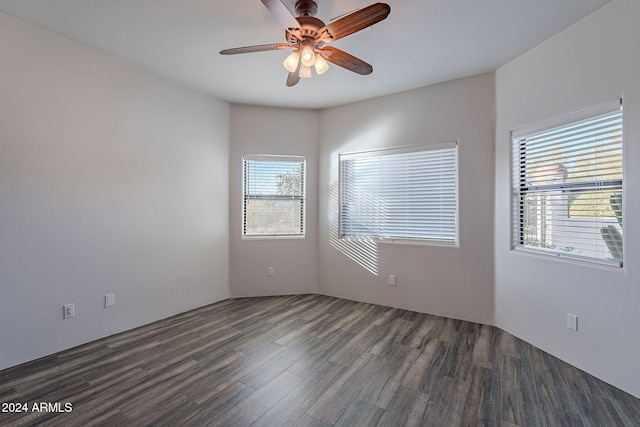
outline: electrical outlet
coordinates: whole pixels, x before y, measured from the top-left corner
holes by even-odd
[[[75,316],[75,311],[74,304],[67,304],[63,306],[63,318],[70,318]]]
[[[113,294],[106,294],[105,297],[105,307],[111,307],[115,305],[115,294],[111,293]]]
[[[396,276],[394,275],[389,275],[388,285],[389,284],[391,286],[396,286]]]
[[[269,277],[273,277],[275,272],[274,269],[274,267],[268,267],[267,272],[267,276]]]

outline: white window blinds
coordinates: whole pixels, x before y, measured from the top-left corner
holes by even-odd
[[[621,101],[596,106],[587,118],[513,137],[513,156],[514,246],[568,256],[609,261],[620,266],[623,259],[622,195],[623,191],[623,118]]]
[[[243,236],[304,236],[305,224],[305,157],[296,156],[244,155],[243,197]]]
[[[340,232],[342,236],[365,236],[384,239],[418,240],[448,245],[457,245],[457,146],[455,142],[340,155]]]

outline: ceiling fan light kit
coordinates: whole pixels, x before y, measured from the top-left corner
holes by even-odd
[[[317,4],[315,0],[296,0],[295,9],[299,17],[294,17],[289,10],[281,0],[261,0],[274,16],[286,30],[285,35],[286,43],[278,43],[243,47],[221,50],[220,54],[226,55],[285,49],[295,49],[284,61],[283,66],[289,72],[286,83],[288,87],[296,85],[301,78],[311,78],[311,66],[319,76],[329,69],[329,62],[361,75],[368,75],[373,71],[373,67],[360,59],[336,48],[323,45],[355,33],[387,18],[390,12],[390,5],[383,3],[376,3],[341,17],[327,25],[314,16],[317,12]]]

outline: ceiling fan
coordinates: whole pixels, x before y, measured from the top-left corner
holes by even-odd
[[[260,0],[285,28],[286,43],[278,43],[241,47],[222,50],[220,54],[227,55],[275,50],[295,49],[283,62],[284,67],[289,72],[286,83],[290,87],[295,85],[303,78],[310,78],[312,74],[311,70],[312,66],[318,75],[325,73],[329,66],[327,61],[358,74],[367,75],[373,71],[373,67],[360,59],[334,47],[324,45],[369,27],[376,23],[386,19],[390,12],[390,5],[383,3],[376,3],[341,17],[326,25],[319,19],[315,17],[317,10],[317,4],[315,0],[297,0],[295,4],[295,11],[299,16],[295,17],[281,0]]]

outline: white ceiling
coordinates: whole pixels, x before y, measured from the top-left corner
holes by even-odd
[[[74,40],[121,58],[155,74],[230,102],[287,107],[323,108],[411,89],[444,81],[494,70],[556,34],[612,0],[386,0],[392,9],[388,18],[370,28],[337,41],[333,45],[373,64],[374,72],[368,76],[360,76],[334,65],[323,75],[303,80],[292,89],[285,86],[286,72],[281,64],[289,52],[275,51],[226,56],[217,54],[221,49],[248,45],[284,42],[284,30],[259,0],[0,0],[0,10]],[[332,18],[376,2],[371,0],[318,0],[318,17],[327,23]],[[293,12],[295,0],[282,0]]]

